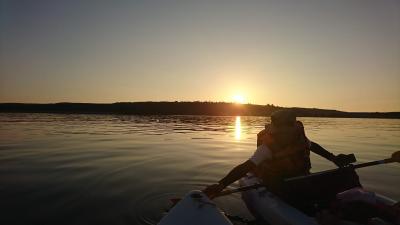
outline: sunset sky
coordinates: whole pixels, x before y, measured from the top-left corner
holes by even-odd
[[[126,101],[196,101],[233,101],[237,99],[256,104],[326,108],[350,111],[400,111],[400,0],[364,0],[220,1],[170,1],[166,0],[154,1],[68,1],[36,1],[0,0],[0,102],[99,102],[106,103]]]

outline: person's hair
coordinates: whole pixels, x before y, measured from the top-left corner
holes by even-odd
[[[289,126],[294,126],[296,122],[296,115],[293,110],[285,109],[283,110],[279,110],[274,112],[271,116],[271,122],[274,126],[278,127]]]

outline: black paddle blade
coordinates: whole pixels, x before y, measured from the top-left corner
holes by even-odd
[[[398,152],[394,152],[391,157],[391,159],[395,162],[399,162],[400,164],[400,151],[396,151]]]
[[[347,156],[348,164],[353,163],[357,161],[355,155],[353,154],[348,154]]]

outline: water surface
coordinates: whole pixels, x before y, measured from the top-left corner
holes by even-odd
[[[163,215],[169,204],[168,198],[180,196],[192,189],[199,189],[220,179],[234,166],[249,158],[255,149],[256,135],[270,119],[263,117],[219,117],[197,116],[146,116],[100,115],[32,114],[10,114],[0,113],[0,207],[1,213],[0,224],[155,224]],[[335,153],[355,153],[359,162],[381,159],[400,149],[400,120],[366,119],[299,118],[304,123],[308,137]],[[379,192],[395,199],[400,200],[400,166],[395,164],[372,167],[358,170],[362,183],[367,189]],[[248,218],[251,217],[240,199],[240,195],[233,195],[217,199],[218,206],[228,213]],[[313,172],[333,168],[333,164],[318,156],[312,155]]]

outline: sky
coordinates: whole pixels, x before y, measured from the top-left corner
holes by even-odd
[[[334,0],[220,1],[216,0],[188,1],[151,0],[135,1],[131,0],[101,1],[50,0],[46,1],[0,0],[0,102],[52,103],[57,102],[93,102],[102,103],[143,101],[232,101],[239,98],[249,103],[334,109],[349,111],[400,111],[400,0]]]

